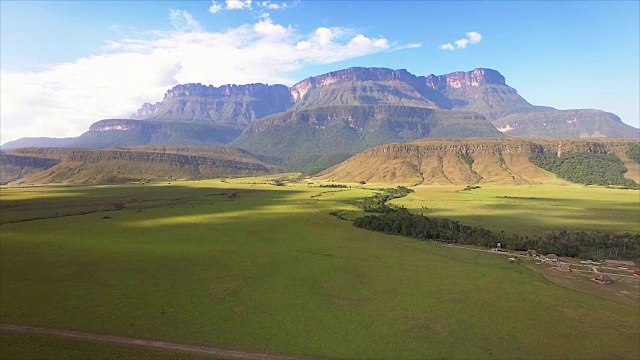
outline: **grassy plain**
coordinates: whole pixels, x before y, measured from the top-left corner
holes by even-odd
[[[413,212],[435,217],[450,218],[471,226],[479,226],[498,231],[503,230],[507,233],[518,233],[522,235],[543,234],[553,231],[567,230],[640,233],[640,191],[591,187],[580,185],[545,186],[535,185],[489,185],[482,184],[480,189],[461,191],[464,187],[460,185],[438,185],[413,187],[416,192],[404,198],[393,200],[392,204],[404,206]]]
[[[50,327],[271,353],[338,358],[472,358],[476,359],[587,358],[637,358],[640,353],[639,309],[556,286],[521,264],[507,262],[504,256],[455,248],[362,230],[329,214],[333,210],[355,210],[349,202],[372,194],[372,190],[318,188],[299,185],[280,187],[264,184],[265,179],[241,179],[233,180],[91,187],[0,189],[0,321],[5,323]],[[440,216],[457,215],[465,223],[473,222],[474,209],[460,209],[459,204],[490,204],[493,195],[523,196],[518,187],[457,193],[452,188],[423,187],[405,201],[441,211]],[[614,192],[563,193],[572,187],[550,188],[529,189],[536,197],[553,198],[564,196],[580,207],[601,196],[599,212],[613,211],[612,219],[622,223],[630,218],[619,214],[634,207],[623,204],[634,191],[620,197]],[[520,220],[532,231],[546,230],[552,217],[536,217]],[[585,224],[578,216],[566,218],[561,225],[579,227]],[[509,226],[496,215],[491,220],[496,228]],[[618,229],[635,229],[638,217]],[[22,340],[4,340],[15,348]],[[510,211],[517,215],[515,199]],[[33,336],[33,343],[45,341]]]

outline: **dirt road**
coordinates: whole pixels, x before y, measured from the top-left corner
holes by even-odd
[[[223,359],[269,360],[300,360],[304,358],[268,354],[256,353],[210,347],[173,343],[167,342],[124,337],[57,329],[35,327],[5,324],[0,324],[0,332],[6,332],[48,336],[75,340],[105,343],[146,348],[202,355],[209,355],[216,358]]]

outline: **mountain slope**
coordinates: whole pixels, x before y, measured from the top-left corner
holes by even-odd
[[[593,141],[566,139],[559,141],[539,139],[532,140],[503,138],[501,139],[425,139],[406,144],[389,144],[367,150],[350,158],[344,162],[328,169],[318,177],[322,179],[345,182],[356,182],[363,181],[375,183],[413,184],[480,184],[484,183],[515,184],[566,183],[566,181],[558,178],[553,174],[533,164],[530,160],[531,154],[549,152],[563,154],[574,152],[585,153],[611,154],[618,157],[626,164],[623,154],[633,141],[618,139],[600,139]],[[640,178],[637,167],[629,167],[625,177],[638,182]]]
[[[517,113],[511,114],[491,122],[506,135],[513,136],[542,137],[617,137],[640,138],[640,130],[623,123],[620,118],[613,114],[598,110],[584,109],[586,110],[553,110]]]
[[[77,139],[76,137],[62,138],[36,137],[25,137],[17,140],[7,142],[1,146],[2,151],[7,151],[15,149],[23,148],[36,147],[65,147],[69,146],[74,143]]]
[[[320,170],[338,162],[357,152],[373,146],[393,142],[405,142],[427,137],[457,137],[480,136],[493,137],[502,135],[482,116],[475,113],[452,111],[445,111],[416,107],[383,105],[371,106],[340,106],[294,111],[273,115],[252,124],[243,131],[242,135],[230,144],[249,150],[253,153],[279,159],[281,163],[291,170],[310,172]]]
[[[78,148],[97,149],[112,147],[127,147],[145,145],[223,145],[237,137],[241,131],[234,127],[215,124],[179,122],[164,122],[144,120],[113,119],[99,121],[91,125],[90,129],[75,140],[70,146]]]
[[[92,150],[74,149],[57,149],[53,150],[41,149],[23,149],[12,155],[37,159],[45,157],[56,160],[57,164],[38,172],[32,172],[14,182],[14,184],[67,183],[118,183],[136,181],[192,180],[236,176],[246,176],[261,175],[277,172],[277,168],[264,164],[249,153],[241,149],[222,147],[172,147],[157,146],[126,149]]]

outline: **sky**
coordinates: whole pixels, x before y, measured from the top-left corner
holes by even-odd
[[[438,1],[259,1],[255,0],[177,1],[0,1],[0,144],[26,136],[70,137],[84,133],[92,122],[107,118],[128,118],[143,102],[159,102],[167,90],[180,83],[229,84],[263,83],[292,85],[308,77],[354,66],[406,69],[416,75],[443,74],[483,67],[498,70],[505,76],[507,84],[516,89],[529,103],[562,109],[593,108],[615,113],[627,124],[640,127],[640,1],[548,1],[474,1],[470,2]]]

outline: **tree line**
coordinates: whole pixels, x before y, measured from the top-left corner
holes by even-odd
[[[612,186],[618,186],[631,189],[640,189],[640,185],[630,179],[623,177],[627,171],[626,167],[619,158],[613,155],[584,152],[570,152],[558,157],[555,153],[549,152],[543,153],[533,153],[530,157],[530,161],[537,166],[555,174],[564,179],[577,183],[589,185]]]
[[[475,245],[490,248],[500,243],[509,250],[524,251],[532,249],[544,254],[554,253],[561,256],[596,259],[600,260],[605,258],[628,259],[636,260],[640,259],[640,235],[627,233],[621,234],[612,234],[600,232],[570,231],[553,232],[539,236],[525,236],[506,234],[502,231],[498,233],[481,227],[474,227],[461,224],[457,221],[441,218],[432,218],[411,213],[405,208],[392,206],[387,204],[390,199],[408,194],[404,189],[413,190],[405,188],[401,190],[395,189],[384,189],[383,193],[375,195],[360,202],[362,209],[368,212],[378,213],[381,215],[369,215],[355,219],[354,225],[361,228],[417,238],[423,240],[430,240],[456,244]]]

